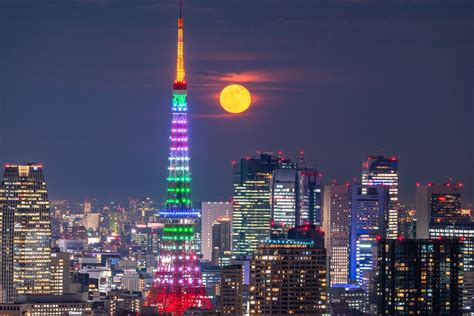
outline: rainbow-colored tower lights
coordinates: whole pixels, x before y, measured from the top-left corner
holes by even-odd
[[[189,167],[187,114],[188,110],[186,101],[187,93],[187,85],[185,79],[184,58],[183,23],[180,0],[180,14],[178,22],[177,69],[176,79],[173,85],[171,143],[169,159],[169,170],[166,209],[160,211],[160,217],[166,220],[162,238],[158,267],[153,287],[148,295],[144,305],[157,307],[159,315],[181,315],[189,308],[212,309],[212,303],[206,295],[205,288],[202,283],[201,276],[194,238],[195,234],[195,220],[200,214],[192,209],[191,192],[190,186],[191,180]]]

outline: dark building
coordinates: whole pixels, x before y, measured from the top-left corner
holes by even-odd
[[[231,253],[231,237],[232,239],[231,223],[230,219],[226,218],[222,218],[217,220],[212,227],[212,264],[217,265],[224,266],[230,263]]]
[[[288,233],[288,237],[290,240],[307,241],[312,241],[315,247],[320,249],[324,249],[324,233],[319,226],[315,225],[304,225],[291,228]]]
[[[244,285],[243,274],[243,267],[240,265],[230,265],[224,267],[221,269],[220,296],[220,310],[222,315],[243,315],[243,289]]]
[[[462,294],[463,288],[461,243],[454,240],[412,240],[400,238],[395,240],[384,239],[379,243],[378,252],[377,301],[377,315],[409,315],[413,314],[434,315],[462,315]]]

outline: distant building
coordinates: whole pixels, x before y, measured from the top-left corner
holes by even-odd
[[[224,266],[230,264],[231,254],[231,244],[232,236],[231,223],[230,219],[226,218],[221,218],[214,223],[212,227],[212,263],[215,265]]]
[[[299,198],[298,196],[299,209],[297,214],[296,225],[315,225],[322,226],[322,204],[323,200],[321,180],[321,173],[315,168],[308,168],[301,166],[298,170],[298,180]]]
[[[379,243],[378,254],[378,265],[377,288],[378,298],[377,311],[378,315],[406,315],[410,314],[437,315],[462,315],[463,280],[462,273],[462,257],[461,244],[454,240],[412,240],[400,238],[397,240],[384,239]]]
[[[232,203],[220,201],[221,202],[201,202],[201,210],[202,214],[201,221],[201,240],[202,238],[201,247],[202,259],[209,262],[212,258],[212,226],[218,219],[225,218],[232,219]]]
[[[459,241],[461,245],[461,249],[463,256],[463,267],[464,287],[463,304],[466,312],[469,311],[474,313],[474,222],[461,223],[455,224],[434,224],[430,225],[429,234],[430,238],[443,240],[448,239]]]
[[[274,170],[271,183],[271,234],[272,238],[286,238],[289,229],[297,225],[297,213],[299,210],[298,173],[296,168],[287,168]]]
[[[92,303],[83,302],[79,295],[20,295],[18,298],[18,302],[12,303],[0,304],[0,315],[17,316],[29,315],[48,316],[80,315],[95,315],[92,311]]]
[[[324,201],[323,206],[323,228],[325,235],[325,246],[327,253],[329,265],[329,281],[331,286],[335,284],[348,284],[349,276],[349,255],[351,216],[351,194],[349,185],[325,185],[323,192]]]
[[[86,215],[91,213],[92,211],[92,207],[91,202],[87,201],[85,202],[84,203],[84,216],[86,216]]]
[[[289,240],[269,240],[260,244],[251,263],[250,310],[250,315],[288,315],[292,314],[319,315],[325,313],[327,309],[326,276],[326,258],[324,249],[316,248],[312,242]]]
[[[70,289],[71,277],[70,268],[71,262],[69,253],[61,252],[51,252],[51,294],[56,295],[62,295],[70,293]]]
[[[365,160],[363,161],[362,168],[362,185],[367,186],[379,186],[379,185],[387,187],[389,192],[389,198],[388,211],[386,235],[387,238],[397,238],[399,234],[398,229],[399,218],[398,214],[399,210],[398,187],[398,159],[395,157],[388,158],[383,156],[370,156]]]
[[[466,222],[470,221],[470,214],[464,214],[462,207],[462,198],[461,193],[462,185],[458,184],[447,183],[442,185],[429,184],[425,185],[417,184],[416,193],[416,217],[417,221],[416,226],[416,237],[425,239],[429,237],[429,231],[430,225],[436,224],[443,225],[454,224],[460,222]]]
[[[231,265],[223,267],[221,270],[220,295],[219,303],[221,314],[224,315],[243,315],[243,289],[244,285],[243,274],[243,269],[241,265]]]
[[[0,244],[2,255],[0,259],[0,276],[1,302],[6,303],[14,302],[18,294],[47,294],[51,293],[50,275],[51,257],[51,220],[47,189],[42,166],[32,163],[24,165],[6,165],[0,189]]]
[[[280,165],[280,159],[269,153],[263,153],[256,157],[251,157],[243,159],[233,165],[233,184],[234,188],[232,221],[233,237],[232,243],[233,251],[233,255],[251,255],[255,250],[260,242],[270,237],[271,205],[270,206],[271,197],[271,182],[273,170],[278,169]]]
[[[350,235],[350,280],[359,285],[366,290],[369,283],[369,273],[375,269],[377,261],[377,242],[385,236],[386,224],[385,218],[388,218],[389,192],[387,187],[383,186],[372,186],[352,185],[351,194],[352,192]]]

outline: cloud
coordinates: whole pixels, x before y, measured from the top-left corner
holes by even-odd
[[[221,83],[253,83],[262,84],[270,87],[288,83],[301,82],[331,83],[345,81],[348,79],[346,76],[334,74],[322,71],[312,71],[307,69],[295,68],[288,68],[284,69],[271,69],[249,70],[234,72],[209,71],[205,74],[199,77],[200,81],[204,81],[203,86],[209,86]]]

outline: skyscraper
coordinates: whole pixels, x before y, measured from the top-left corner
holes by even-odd
[[[281,240],[268,240],[260,244],[251,263],[250,315],[319,315],[325,313],[327,308],[326,277],[326,258],[324,249],[316,247],[313,241]]]
[[[398,241],[386,239],[381,241],[378,248],[377,301],[377,315],[409,315],[413,314],[424,315],[462,315],[462,286],[463,288],[461,244],[454,240],[411,240],[400,237]]]
[[[271,189],[271,232],[272,238],[284,238],[287,234],[289,229],[296,226],[297,213],[299,209],[298,174],[296,168],[286,168],[284,169],[276,169],[273,173]]]
[[[186,99],[187,95],[187,84],[185,80],[184,57],[183,22],[180,2],[180,13],[178,21],[177,68],[176,80],[173,85],[171,143],[169,158],[169,170],[166,206],[165,210],[160,210],[160,215],[164,223],[160,257],[154,283],[145,302],[145,306],[156,308],[158,313],[165,314],[182,315],[187,309],[192,308],[211,309],[212,305],[202,283],[195,243],[195,223],[201,212],[192,209],[188,146],[188,120],[187,116],[188,110]]]
[[[387,215],[389,198],[388,193],[388,188],[384,186],[372,186],[352,185],[351,219],[350,250],[350,280],[360,285],[363,289],[367,289],[369,281],[369,275],[374,269],[376,265],[377,259],[376,255],[377,251],[377,243],[385,234],[385,215]]]
[[[24,165],[6,165],[0,190],[0,243],[2,254],[0,258],[0,291],[2,303],[11,303],[21,294],[49,294],[51,290],[50,280],[51,246],[50,212],[47,189],[42,166],[38,164],[31,163]]]
[[[303,225],[307,224],[322,226],[322,186],[320,182],[321,174],[316,168],[310,168],[302,167],[298,170],[299,192],[299,196],[298,200],[299,204],[299,209],[297,213],[297,220],[296,218],[297,225]]]
[[[232,222],[233,236],[232,246],[234,255],[251,255],[257,247],[260,242],[270,237],[270,231],[271,209],[270,205],[271,197],[271,182],[273,170],[279,168],[280,162],[279,158],[269,153],[261,153],[259,157],[249,157],[241,160],[233,166],[234,185],[233,204]]]
[[[216,220],[223,218],[231,218],[232,214],[232,204],[229,202],[219,202],[201,202],[201,211],[202,215],[201,220],[201,233],[202,239],[201,248],[201,252],[203,256],[202,260],[211,260],[212,254],[212,226]]]
[[[325,185],[323,192],[323,228],[325,235],[325,246],[327,253],[329,264],[329,269],[330,285],[339,284],[347,284],[349,275],[349,255],[351,212],[351,194],[349,185]]]
[[[231,239],[232,237],[231,222],[229,218],[221,218],[214,223],[212,227],[212,250],[213,248],[212,256],[212,260],[213,264],[218,265],[225,265],[229,264],[231,256]]]
[[[429,231],[430,225],[437,224],[441,225],[452,224],[459,222],[467,222],[471,220],[469,214],[464,214],[462,210],[462,204],[461,193],[462,185],[458,184],[446,183],[447,184],[439,185],[429,184],[425,185],[417,184],[416,193],[416,234],[417,238],[429,238]]]
[[[416,217],[417,221],[416,230],[417,237],[436,239],[452,239],[460,242],[463,256],[463,271],[466,276],[470,276],[474,271],[474,224],[471,220],[470,216],[470,212],[466,212],[462,207],[462,184],[448,182],[442,185],[429,184],[425,185],[417,184],[416,195]],[[474,293],[472,290],[472,278],[466,277],[466,283],[464,301],[464,306],[466,311],[472,311],[474,307]]]
[[[389,199],[387,223],[386,236],[388,238],[398,238],[398,211],[399,207],[398,192],[398,159],[395,157],[387,158],[383,156],[370,156],[365,160],[363,161],[362,168],[362,185],[367,186],[376,186],[380,185],[388,187],[389,193]]]

